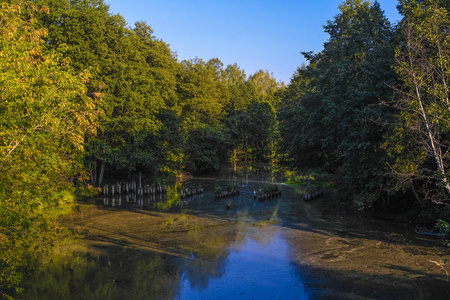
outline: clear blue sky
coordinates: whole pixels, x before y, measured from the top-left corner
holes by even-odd
[[[338,0],[193,0],[105,0],[113,14],[119,13],[125,18],[129,26],[133,26],[136,21],[146,21],[153,29],[156,37],[168,43],[171,49],[177,53],[179,60],[190,59],[197,57],[207,60],[217,57],[225,65],[236,63],[250,75],[261,69],[269,71],[279,81],[283,81],[288,84],[292,75],[304,61],[301,51],[321,51],[328,36],[323,31],[323,25],[339,13],[338,5],[344,1]],[[397,22],[400,18],[396,10],[397,0],[379,0],[380,5],[391,22]]]

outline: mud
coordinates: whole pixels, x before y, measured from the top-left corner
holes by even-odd
[[[328,205],[327,201],[321,200],[313,204],[311,222],[289,223],[292,246],[297,254],[296,259],[303,269],[314,281],[305,283],[307,287],[324,292],[316,293],[316,297],[326,299],[450,299],[450,250],[439,247],[439,240],[435,237],[415,234],[412,225],[406,224],[395,224],[349,215],[339,216],[328,211],[324,214],[323,206]]]

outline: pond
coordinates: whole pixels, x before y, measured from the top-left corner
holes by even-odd
[[[152,197],[129,197],[101,198],[83,203],[79,213],[68,217],[65,223],[83,235],[84,239],[66,240],[56,247],[54,254],[41,270],[28,274],[30,285],[22,295],[23,299],[318,299],[433,299],[450,297],[450,255],[447,251],[438,247],[434,237],[418,235],[406,225],[366,220],[337,211],[326,212],[322,209],[333,202],[332,194],[311,202],[304,202],[300,193],[293,187],[281,185],[281,195],[264,201],[254,200],[254,192],[263,188],[269,176],[269,181],[278,180],[268,174],[257,173],[249,177],[220,176],[191,179],[183,185],[202,187],[203,193],[183,198],[178,197],[179,185],[168,189],[167,195]],[[218,186],[225,188],[230,184],[237,184],[240,188],[239,194],[218,199],[215,195]]]

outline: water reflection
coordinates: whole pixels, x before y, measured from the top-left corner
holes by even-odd
[[[283,235],[281,229],[274,227],[258,228],[248,228],[248,234],[243,242],[234,243],[221,268],[214,268],[217,274],[208,274],[203,277],[199,270],[208,270],[209,268],[199,268],[197,262],[186,265],[181,277],[180,289],[176,299],[292,299],[308,299],[308,296],[302,284],[298,269],[291,258],[289,245]]]
[[[167,193],[148,194],[122,193],[99,198],[95,205],[85,204],[81,206],[81,214],[72,216],[68,225],[73,228],[81,228],[89,233],[86,239],[65,245],[52,257],[52,261],[43,268],[29,271],[29,285],[23,295],[23,299],[200,299],[204,298],[233,299],[271,298],[296,299],[306,298],[297,268],[291,262],[289,248],[281,228],[267,226],[269,221],[280,219],[279,212],[292,209],[292,205],[282,199],[293,198],[289,191],[284,191],[283,196],[266,201],[255,201],[253,193],[265,184],[263,179],[273,175],[269,170],[250,169],[241,174],[226,174],[222,177],[197,179],[167,187]],[[240,183],[240,194],[222,199],[215,199],[214,188],[221,185],[225,190],[228,185]],[[260,221],[266,222],[265,227],[253,227]],[[191,192],[201,186],[202,193]],[[231,210],[227,209],[227,202],[231,202]]]
[[[96,255],[76,252],[70,254],[62,253],[53,255],[51,263],[45,265],[39,269],[36,265],[36,270],[28,275],[28,281],[32,283],[21,296],[22,299],[50,300],[59,299],[174,299],[180,276],[180,266],[173,264],[171,259],[167,256],[148,253],[116,247],[108,246],[96,249]]]

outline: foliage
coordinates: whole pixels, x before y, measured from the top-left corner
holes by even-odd
[[[324,45],[324,50],[317,54],[303,53],[310,63],[307,67],[299,68],[285,93],[284,106],[279,112],[281,137],[284,139],[282,148],[289,153],[297,168],[314,167],[339,175],[342,181],[339,185],[347,187],[343,193],[350,195],[359,195],[360,201],[368,205],[377,198],[385,181],[379,174],[385,161],[384,153],[380,148],[386,129],[378,124],[392,118],[390,112],[385,106],[379,105],[381,101],[391,99],[392,93],[389,85],[393,83],[396,77],[391,67],[394,60],[394,32],[377,2],[346,0],[339,7],[340,13],[324,27],[330,38]]]
[[[450,17],[448,11],[440,5],[440,1],[431,0],[423,2],[412,1],[402,1],[402,7],[405,18],[402,23],[402,36],[404,41],[397,51],[396,56],[397,60],[396,70],[402,81],[402,87],[398,88],[396,98],[393,103],[399,110],[397,117],[397,123],[389,140],[391,144],[388,148],[389,153],[395,158],[392,168],[394,174],[399,180],[398,188],[412,188],[418,201],[425,205],[428,200],[438,204],[449,204],[450,188],[448,168],[449,164],[447,153],[449,149],[450,119],[449,81],[450,71],[450,52],[449,35]]]
[[[226,89],[225,81],[223,79],[223,64],[217,59],[212,59],[206,62],[201,59],[197,58],[195,59],[181,62],[182,66],[182,70],[179,77],[178,84],[179,102],[182,112],[182,116],[185,128],[198,128],[207,125],[217,128],[219,126],[223,108],[223,103],[226,98],[225,88]]]
[[[450,224],[447,222],[443,220],[439,219],[436,224],[436,229],[438,229],[442,239],[442,243],[447,247],[450,247]]]
[[[48,7],[41,7],[14,0],[12,4],[1,3],[0,14],[0,111],[2,117],[0,121],[0,246],[2,254],[0,258],[0,290],[2,294],[20,290],[21,269],[26,263],[26,258],[31,251],[47,251],[51,246],[58,226],[55,222],[60,215],[70,210],[74,201],[73,192],[73,183],[82,172],[82,156],[84,148],[84,138],[86,133],[94,134],[97,113],[95,99],[87,95],[85,84],[90,78],[88,71],[77,75],[58,51],[45,51],[45,38],[47,31],[36,26],[37,20],[34,15],[48,13]]]
[[[186,144],[186,148],[185,152],[187,157],[186,169],[191,172],[196,174],[211,171],[216,171],[228,160],[228,151],[229,147],[227,134],[223,131],[214,129],[210,127],[205,127],[203,128],[199,128],[191,131]]]
[[[162,152],[168,156],[162,157],[154,145],[170,144],[166,129],[174,127],[170,124],[164,127],[167,114],[176,114],[172,119],[176,122],[177,111],[176,78],[179,69],[179,65],[174,55],[166,43],[154,37],[152,28],[144,22],[137,22],[133,28],[128,28],[122,16],[110,14],[108,5],[101,0],[52,1],[42,0],[37,2],[49,4],[51,11],[50,15],[40,18],[41,24],[50,30],[46,45],[51,48],[57,48],[61,45],[67,45],[66,55],[74,62],[77,69],[91,68],[95,71],[88,90],[101,90],[104,96],[100,107],[105,111],[100,121],[97,135],[88,137],[86,166],[91,170],[93,184],[101,183],[101,169],[105,169],[108,174],[125,174],[129,176],[134,173],[140,171],[154,175],[161,170],[169,170],[173,168],[172,161],[180,162],[179,149],[172,149]]]

